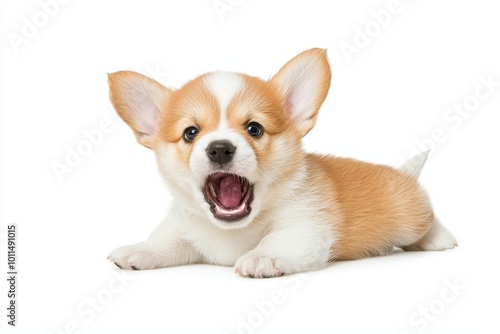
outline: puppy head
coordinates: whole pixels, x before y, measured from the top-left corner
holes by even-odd
[[[311,49],[300,54],[284,65],[268,82],[247,75],[227,72],[214,72],[203,75],[189,82],[177,91],[167,88],[152,79],[137,73],[128,71],[117,72],[109,75],[110,97],[116,111],[133,130],[139,143],[152,149],[156,154],[160,170],[170,186],[174,188],[177,194],[195,209],[199,207],[212,223],[223,229],[233,229],[245,227],[260,214],[276,206],[280,199],[286,198],[293,185],[293,180],[303,165],[301,139],[314,127],[319,109],[327,94],[330,83],[330,71],[325,49]]]

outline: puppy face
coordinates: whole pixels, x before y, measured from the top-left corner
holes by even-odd
[[[213,72],[198,77],[177,90],[168,89],[151,79],[134,72],[116,72],[109,76],[111,100],[118,113],[133,129],[139,142],[155,151],[163,176],[180,197],[195,210],[201,210],[210,222],[223,229],[233,229],[245,227],[262,213],[273,208],[280,198],[286,197],[286,190],[294,176],[303,168],[302,159],[301,139],[314,125],[318,110],[326,95],[330,80],[330,73],[324,50],[313,49],[300,54],[289,62],[268,82],[246,75],[227,72]]]

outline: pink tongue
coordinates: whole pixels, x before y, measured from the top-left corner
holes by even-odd
[[[218,199],[221,204],[225,207],[232,207],[236,206],[240,204],[242,200],[242,196],[240,183],[236,177],[232,176],[228,176],[221,180],[220,187],[220,193]]]

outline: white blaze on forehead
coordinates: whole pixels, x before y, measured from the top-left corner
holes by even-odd
[[[215,96],[218,101],[220,109],[220,116],[219,129],[226,128],[227,126],[227,120],[226,115],[229,104],[234,97],[244,86],[244,81],[241,75],[236,73],[218,71],[220,72],[214,72],[207,75],[204,80],[205,84],[211,93]]]

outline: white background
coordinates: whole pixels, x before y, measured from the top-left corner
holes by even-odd
[[[491,1],[403,1],[384,28],[372,16],[388,8],[390,1],[304,1],[226,0],[232,7],[220,17],[210,1],[73,1],[48,8],[51,16],[43,14],[42,1],[3,1],[0,6],[1,44],[0,136],[2,271],[6,269],[5,225],[18,224],[18,316],[16,329],[6,325],[6,278],[1,274],[1,324],[11,333],[390,333],[499,333],[499,299],[498,248],[499,202],[500,86],[495,87],[463,120],[445,121],[448,108],[473,101],[481,77],[500,81],[499,8]],[[460,247],[446,252],[408,253],[334,264],[321,271],[277,279],[255,280],[237,277],[231,268],[201,265],[127,273],[123,283],[115,277],[124,273],[106,261],[107,254],[115,247],[144,240],[163,217],[171,195],[164,189],[151,152],[136,143],[131,132],[115,114],[109,103],[106,73],[126,69],[142,72],[174,88],[204,72],[218,69],[245,72],[267,79],[289,59],[309,47],[327,47],[333,73],[332,86],[315,129],[304,140],[306,149],[395,165],[419,148],[416,142],[430,139],[433,132],[442,132],[420,179],[429,192],[437,214],[458,239]],[[113,127],[81,162],[59,180],[53,169],[53,162],[64,163],[69,149],[76,149],[86,138],[83,132],[95,129],[107,118]],[[357,45],[361,47],[350,57],[346,57],[340,46]],[[364,46],[358,30],[372,29]],[[24,26],[35,20],[39,26],[37,33]],[[23,29],[28,38],[15,47],[12,38],[23,38]],[[97,300],[97,312],[91,308],[92,298]]]

